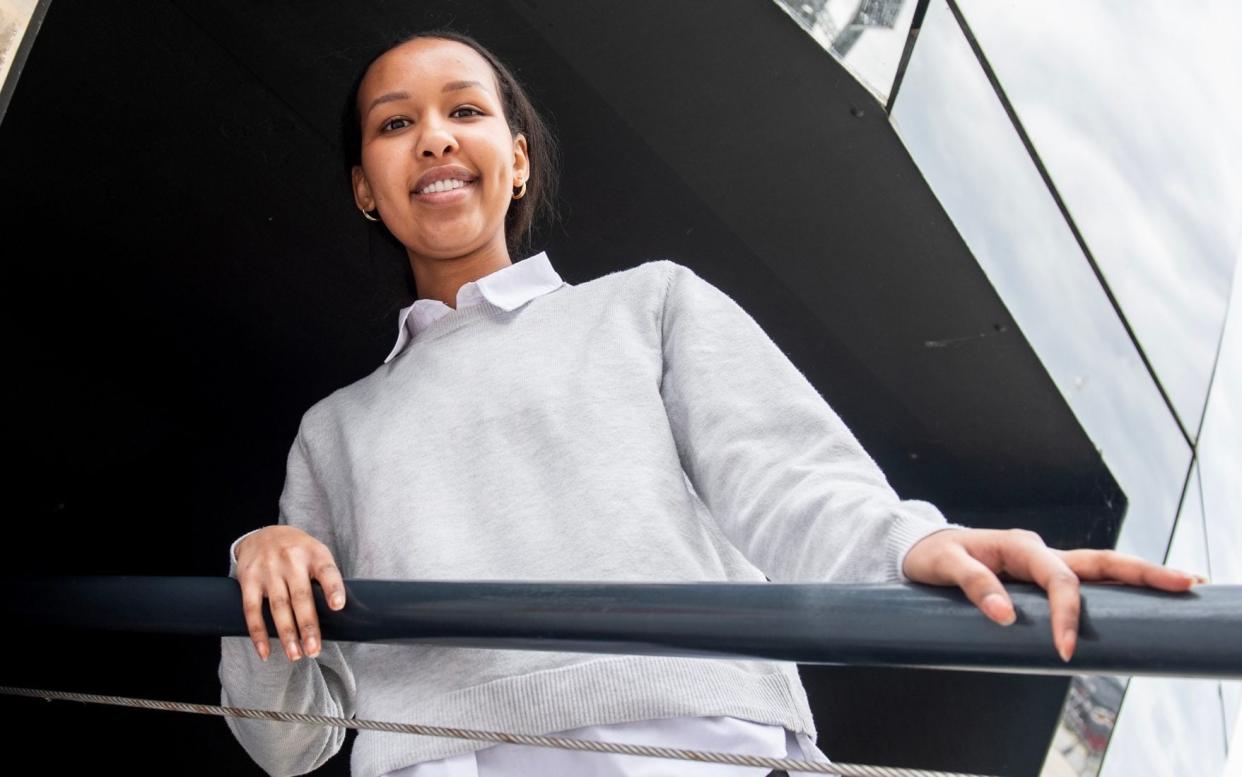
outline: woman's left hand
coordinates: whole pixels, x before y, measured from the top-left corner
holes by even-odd
[[[957,585],[984,614],[1001,625],[1010,625],[1016,618],[1012,602],[997,575],[1002,572],[1014,579],[1035,582],[1048,592],[1054,645],[1064,661],[1069,661],[1076,645],[1080,607],[1079,581],[1112,581],[1173,591],[1185,591],[1195,584],[1208,582],[1205,578],[1151,563],[1140,558],[1109,550],[1077,549],[1064,551],[1047,547],[1038,533],[1022,529],[996,530],[950,528],[926,536],[911,548],[903,563],[903,571],[912,581],[936,585]]]

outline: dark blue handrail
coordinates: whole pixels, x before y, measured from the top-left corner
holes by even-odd
[[[324,640],[431,644],[490,648],[787,660],[801,663],[916,667],[1053,674],[1104,674],[1242,678],[1242,586],[1208,585],[1177,594],[1121,585],[1083,584],[1079,641],[1072,662],[1064,664],[1053,648],[1046,592],[1032,584],[1007,583],[1018,617],[1008,628],[989,621],[957,589],[926,586],[746,583],[591,583],[587,582],[347,580],[348,604],[341,612],[327,608],[319,583],[312,584]],[[231,577],[10,577],[0,610],[7,625],[52,626],[79,629],[247,637],[239,583]],[[265,603],[269,634],[277,634]]]

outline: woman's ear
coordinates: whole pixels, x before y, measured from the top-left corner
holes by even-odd
[[[529,181],[530,177],[530,162],[528,154],[526,137],[521,133],[518,133],[514,139],[514,171],[515,179],[520,179],[520,181]],[[518,187],[522,185],[515,180],[514,186]]]
[[[376,206],[369,185],[366,180],[365,175],[360,165],[354,165],[352,169],[354,196],[357,207],[365,211],[372,211]]]

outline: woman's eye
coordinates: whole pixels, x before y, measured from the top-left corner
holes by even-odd
[[[482,111],[471,107],[467,107],[463,106],[454,110],[449,116],[455,116],[459,113],[467,111],[467,115],[484,115]],[[400,129],[402,126],[393,126],[393,122],[404,122],[408,123],[408,119],[396,117],[381,125],[381,131],[386,131],[392,129]]]

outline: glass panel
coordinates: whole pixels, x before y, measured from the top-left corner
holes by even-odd
[[[1147,677],[1134,677],[1130,681],[1100,773],[1101,777],[1134,777],[1138,775],[1220,775],[1225,763],[1226,744],[1218,680]],[[1197,471],[1192,470],[1191,479],[1166,563],[1179,569],[1207,575],[1208,561],[1199,494]]]
[[[1086,777],[1097,774],[1114,727],[1116,715],[1125,691],[1126,677],[1086,675],[1073,677],[1061,719],[1055,731],[1053,742],[1041,771],[1041,777]]]
[[[38,4],[38,0],[0,0],[0,85],[5,84],[11,68],[12,62]]]
[[[1226,731],[1233,731],[1233,738],[1229,747],[1229,754],[1237,763],[1237,776],[1242,777],[1242,716],[1239,716],[1239,709],[1242,704],[1242,681],[1221,681],[1222,704]]]
[[[1215,375],[1208,402],[1201,439],[1197,448],[1202,480],[1211,577],[1214,583],[1242,584],[1242,493],[1242,445],[1238,444],[1242,436],[1242,276],[1234,280],[1226,325]]]
[[[789,15],[840,62],[883,103],[887,102],[906,42],[917,4],[916,0],[775,0],[777,5]]]
[[[1229,756],[1223,777],[1242,777],[1242,726],[1235,728],[1230,743],[1228,752]]]
[[[1242,380],[1242,276],[1235,268],[1232,294],[1214,378],[1205,414],[1203,428],[1197,448],[1200,468],[1208,550],[1209,576],[1214,584],[1242,584],[1242,491],[1242,480],[1237,476],[1242,470]],[[1238,713],[1242,700],[1242,681],[1223,682],[1222,699],[1228,730],[1242,730]]]
[[[1155,561],[1163,560],[1190,458],[1190,449],[1084,256],[1081,252],[950,12],[942,0],[931,2],[892,113],[893,122],[916,163],[1104,459],[1130,501],[1117,547]]]
[[[1036,3],[999,3],[994,0],[958,0],[962,12],[1026,130],[1190,435],[1197,433],[1224,316],[1237,241],[1242,231],[1242,110],[1242,51],[1235,34],[1242,26],[1242,4],[1232,0],[1207,0],[1190,5],[1159,0],[1132,0],[1122,5],[1061,0]]]

